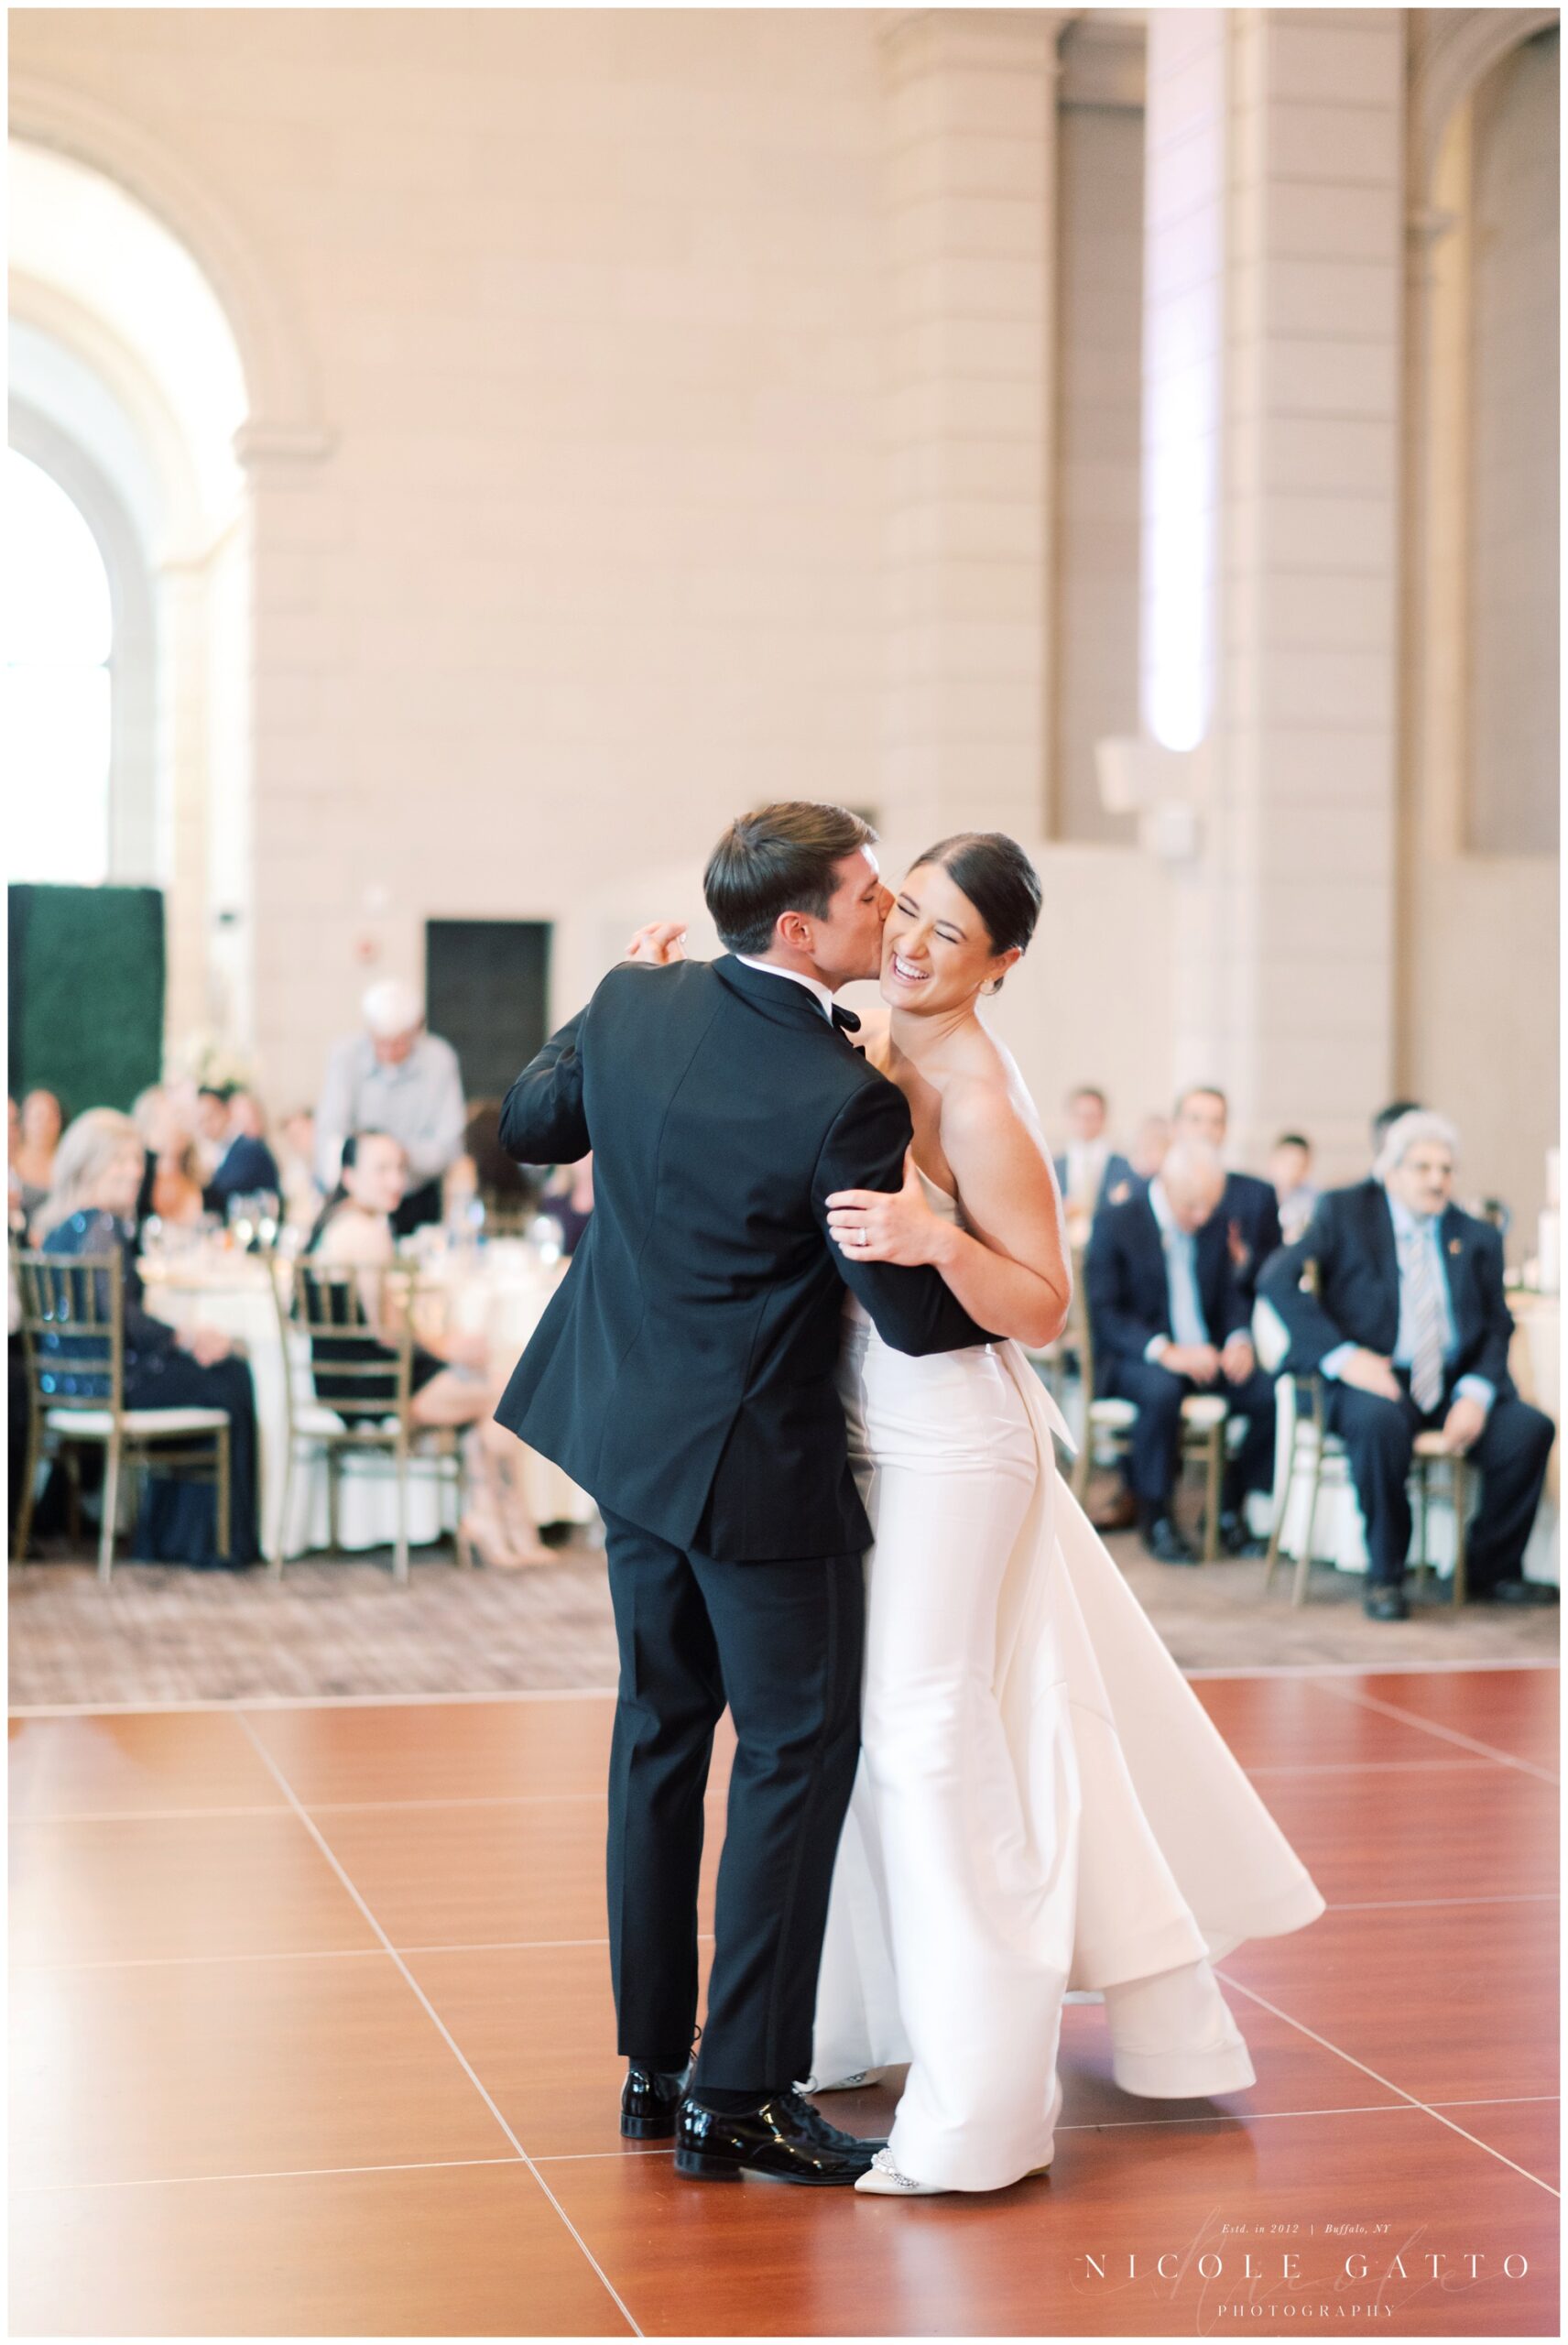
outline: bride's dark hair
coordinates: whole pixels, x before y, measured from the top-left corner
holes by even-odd
[[[915,867],[940,865],[974,905],[984,921],[995,953],[1026,949],[1033,935],[1043,900],[1038,873],[1020,845],[1006,834],[969,832],[953,835],[931,846],[915,859]]]

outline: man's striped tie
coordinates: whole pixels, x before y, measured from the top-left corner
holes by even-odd
[[[1437,1281],[1443,1275],[1423,1232],[1410,1239],[1411,1345],[1411,1397],[1423,1414],[1434,1411],[1443,1398],[1444,1314]]]

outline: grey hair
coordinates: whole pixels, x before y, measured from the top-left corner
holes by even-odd
[[[1396,1169],[1413,1147],[1434,1140],[1446,1148],[1456,1162],[1459,1155],[1459,1137],[1456,1127],[1447,1118],[1434,1111],[1417,1108],[1397,1118],[1386,1132],[1373,1166],[1373,1177],[1382,1183]]]
[[[29,1233],[35,1243],[66,1220],[82,1206],[117,1153],[129,1144],[143,1150],[143,1140],[131,1118],[111,1108],[93,1108],[77,1116],[66,1129],[54,1158],[51,1187],[34,1215]]]

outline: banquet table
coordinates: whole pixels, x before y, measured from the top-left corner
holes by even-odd
[[[286,1472],[290,1379],[295,1407],[315,1406],[307,1341],[281,1319],[269,1281],[287,1302],[290,1267],[284,1260],[235,1251],[195,1249],[186,1255],[143,1259],[146,1308],[177,1328],[212,1327],[243,1347],[250,1360],[256,1402],[262,1545],[270,1557],[278,1552]],[[495,1367],[510,1367],[531,1336],[566,1267],[544,1264],[526,1243],[497,1240],[417,1264],[415,1325],[427,1338],[449,1327],[485,1335]],[[396,1514],[394,1470],[388,1455],[346,1457],[341,1478],[338,1547],[354,1552],[392,1543]],[[327,1477],[323,1456],[310,1454],[302,1435],[297,1445],[287,1524],[281,1525],[282,1553],[289,1558],[328,1544]],[[535,1522],[566,1522],[587,1527],[598,1520],[593,1500],[551,1463],[519,1445],[526,1491]],[[452,1532],[455,1514],[453,1490],[414,1453],[408,1478],[408,1518],[410,1544],[430,1544]]]

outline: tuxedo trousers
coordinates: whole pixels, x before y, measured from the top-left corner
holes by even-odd
[[[834,1857],[858,1762],[865,1606],[860,1553],[789,1561],[716,1561],[606,1512],[608,1572],[621,1662],[610,1767],[607,1880],[611,1959],[620,2052],[656,2069],[679,2070],[690,2055],[698,2001],[698,1889],[713,1729],[727,1704],[736,1736],[716,1895],[713,1958],[693,2090],[783,2089],[810,2073],[813,2012]]]

